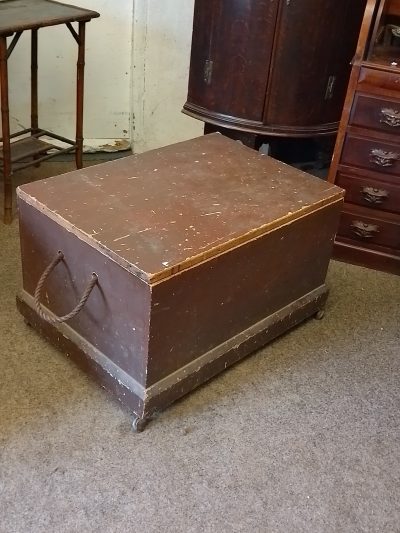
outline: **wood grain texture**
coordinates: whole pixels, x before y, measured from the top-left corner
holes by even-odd
[[[219,126],[260,134],[295,137],[332,134],[337,130],[350,71],[350,62],[353,57],[366,0],[307,0],[288,2],[284,0],[249,0],[245,1],[219,0],[196,0],[195,7],[188,97],[183,111],[192,116]]]
[[[212,112],[262,122],[266,88],[268,79],[268,65],[272,51],[274,33],[269,29],[274,27],[277,14],[277,3],[266,0],[255,2],[236,0],[197,0],[195,4],[191,66],[189,84],[189,101]],[[209,83],[204,78],[205,61],[212,61],[211,79]]]
[[[345,197],[345,201],[352,204],[368,207],[372,209],[392,212],[400,214],[400,183],[383,181],[380,175],[372,177],[364,175],[360,177],[355,174],[347,174],[343,172],[339,172],[337,178],[336,183],[346,191]]]
[[[254,151],[219,134],[212,134],[172,146],[73,172],[68,174],[25,185],[17,190],[20,199],[42,210],[122,265],[152,283],[213,257],[327,205],[341,200],[343,193],[341,189]]]

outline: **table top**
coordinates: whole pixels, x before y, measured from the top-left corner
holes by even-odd
[[[127,157],[24,185],[18,188],[19,198],[35,207],[67,229],[146,281],[152,283],[258,237],[276,228],[342,199],[342,189],[257,152],[219,134],[212,134],[141,154]]]
[[[51,0],[0,0],[0,34],[10,35],[16,32],[48,26],[52,26],[69,22],[88,21],[96,17],[100,17],[99,13],[74,6],[61,3]]]

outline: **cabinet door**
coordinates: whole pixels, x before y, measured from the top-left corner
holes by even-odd
[[[264,122],[269,125],[280,125],[290,127],[307,127],[339,122],[351,68],[350,64],[355,51],[366,0],[285,0],[280,3],[271,79],[268,87]]]
[[[207,109],[208,112],[262,122],[268,76],[270,56],[271,56],[278,4],[277,0],[196,0],[195,7],[188,98],[188,103]]]

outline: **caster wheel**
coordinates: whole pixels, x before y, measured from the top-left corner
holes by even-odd
[[[31,327],[32,327],[31,323],[26,319],[24,319],[24,322],[26,326]]]
[[[132,429],[135,433],[139,433],[144,431],[145,427],[146,427],[148,422],[146,419],[138,417],[134,417],[132,421]]]
[[[325,310],[319,310],[315,315],[315,319],[318,320],[322,320],[324,318],[325,314]]]

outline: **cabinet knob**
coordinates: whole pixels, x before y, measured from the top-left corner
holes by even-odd
[[[397,160],[399,160],[399,154],[394,152],[388,152],[381,149],[376,148],[371,150],[370,155],[370,162],[382,167],[389,167],[394,165]]]
[[[375,237],[379,232],[379,226],[372,224],[365,223],[361,221],[357,220],[353,220],[350,226],[352,232],[358,237],[362,239],[369,239]]]
[[[381,204],[388,199],[389,195],[388,191],[368,186],[366,186],[361,189],[361,194],[364,200],[369,203],[375,205]]]
[[[380,122],[387,125],[391,127],[399,127],[400,125],[400,111],[390,108],[384,108],[380,110],[381,116],[381,118]]]

